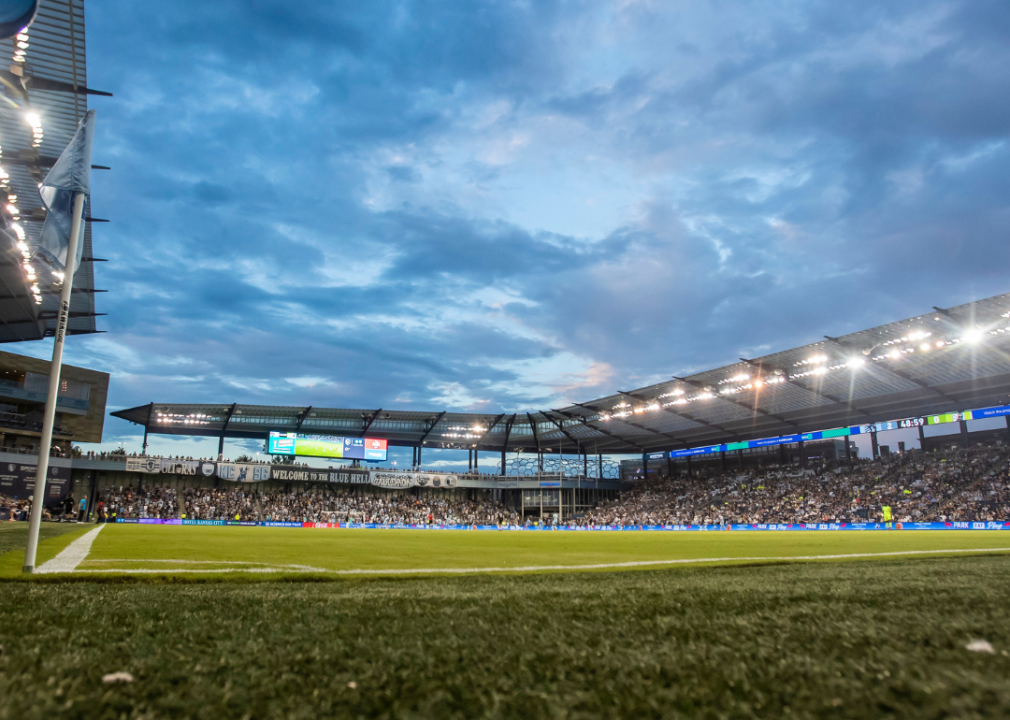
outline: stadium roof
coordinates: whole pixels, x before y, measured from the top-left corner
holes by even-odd
[[[31,261],[38,280],[40,303],[36,303],[17,242],[20,238],[30,244],[38,238],[45,216],[37,186],[71,139],[78,123],[88,109],[88,96],[109,94],[87,88],[86,44],[83,0],[41,0],[38,16],[27,32],[27,40],[11,39],[0,42],[0,51],[7,59],[0,62],[0,79],[6,99],[0,117],[0,188],[6,196],[0,203],[8,225],[16,222],[17,228],[0,234],[0,342],[35,340],[54,333],[59,300],[59,282],[49,267],[40,261]],[[82,266],[75,275],[68,330],[70,334],[97,333],[95,318],[95,286],[91,225],[90,201],[86,210],[86,225]],[[17,213],[6,211],[9,204]]]
[[[111,415],[142,425],[151,433],[241,438],[266,438],[270,431],[386,438],[392,445],[471,448],[490,450],[607,453],[648,452],[726,443],[1005,404],[1010,396],[1010,293],[838,337],[827,337],[815,343],[680,378],[553,410],[492,414],[384,409],[335,409],[314,407],[202,404],[153,404],[117,411]]]

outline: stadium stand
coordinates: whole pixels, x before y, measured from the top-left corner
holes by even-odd
[[[758,471],[686,476],[645,482],[615,500],[602,504],[583,519],[589,525],[632,525],[873,522],[883,520],[882,507],[891,507],[895,522],[956,521],[990,521],[1010,518],[1007,463],[1010,452],[1006,447],[983,447],[936,453],[912,452],[883,459],[856,463],[852,468],[840,463],[828,463],[816,468],[774,466]]]
[[[889,507],[896,522],[959,521],[1004,521],[1010,518],[1010,447],[1003,445],[950,448],[932,453],[916,451],[851,464],[829,461],[815,467],[773,466],[721,473],[714,472],[639,481],[631,490],[565,522],[581,526],[689,525],[868,522],[884,521],[882,507]],[[391,524],[551,524],[551,516],[521,515],[502,501],[448,498],[427,492],[365,492],[348,488],[316,488],[292,491],[195,487],[178,490],[159,486],[107,489],[103,499],[109,519],[187,517],[202,520],[302,522],[345,522]]]

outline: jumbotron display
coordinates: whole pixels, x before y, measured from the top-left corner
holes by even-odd
[[[352,438],[294,433],[284,433],[272,431],[269,435],[268,444],[268,453],[274,455],[302,456],[373,461],[379,462],[387,459],[387,440],[374,438]]]

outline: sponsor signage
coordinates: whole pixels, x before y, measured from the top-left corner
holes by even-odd
[[[0,463],[0,494],[23,499],[31,496],[34,491],[37,472],[37,465],[16,463]],[[61,467],[50,465],[47,472],[47,477],[45,499],[47,505],[60,500],[68,493],[71,469],[67,467]]]

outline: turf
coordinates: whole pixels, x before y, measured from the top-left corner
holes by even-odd
[[[28,534],[28,522],[0,522],[0,566],[9,570],[13,567],[18,574],[23,563]],[[39,538],[40,542],[37,557],[39,563],[47,561],[73,539],[95,526],[81,525],[70,523],[41,523]]]
[[[248,527],[117,525],[106,526],[96,540],[87,559],[79,566],[79,570],[106,573],[110,571],[133,572],[157,570],[178,577],[228,569],[240,575],[256,567],[299,576],[352,571],[375,572],[459,570],[489,568],[570,567],[605,564],[717,559],[717,564],[820,555],[1010,548],[1010,533],[990,531],[742,532],[533,532],[305,529]],[[0,572],[17,575],[16,569],[0,565]]]
[[[830,564],[814,563],[653,571],[350,581],[186,584],[117,583],[5,583],[0,586],[0,719],[59,717],[436,717],[440,718],[739,717],[1005,717],[1010,715],[1010,558],[989,556]],[[128,670],[136,679],[128,685],[102,685],[102,674]],[[991,641],[996,654],[970,653],[963,646],[976,637]]]

